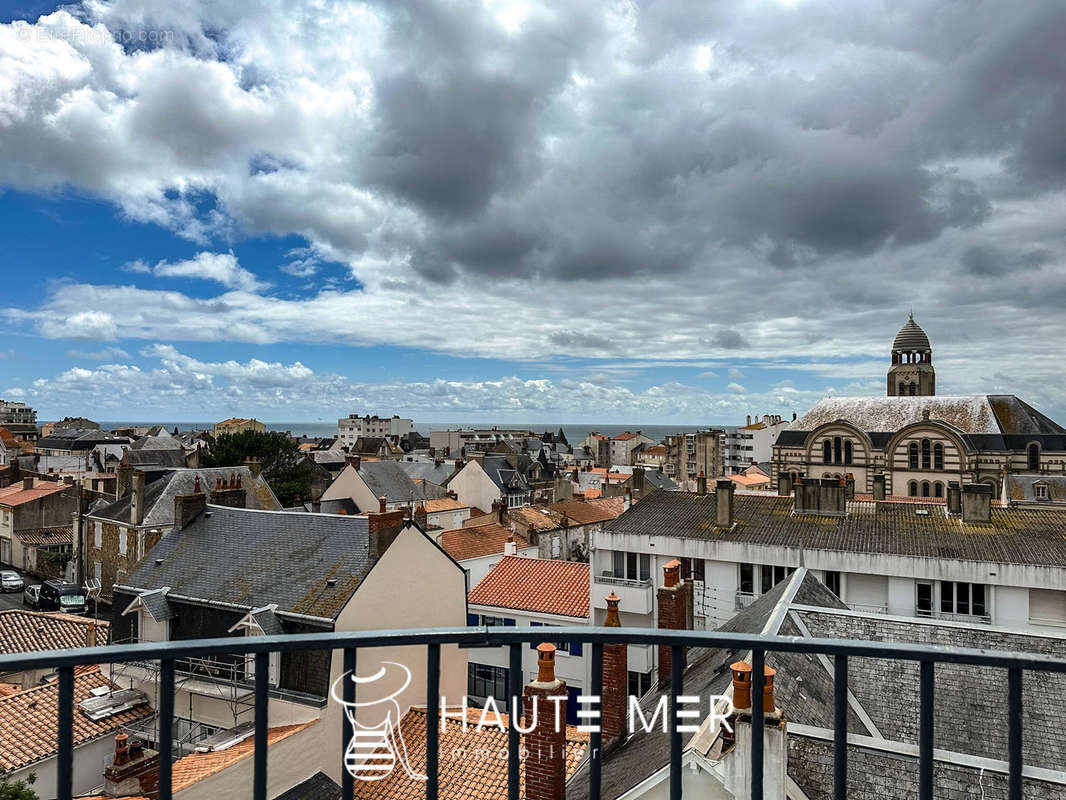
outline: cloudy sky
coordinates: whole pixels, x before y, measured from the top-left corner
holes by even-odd
[[[1066,380],[1060,367],[1066,300],[1066,3],[1049,2],[750,0],[575,3],[492,0],[358,3],[285,1],[89,0],[72,6],[8,0],[0,5],[0,325],[0,396],[34,403],[44,419],[69,412],[104,419],[201,420],[242,413],[279,421],[329,420],[350,412],[404,413],[420,420],[731,423],[750,413],[801,411],[826,394],[881,394],[890,342],[911,308],[933,341],[940,393],[1011,392],[1066,418]]]

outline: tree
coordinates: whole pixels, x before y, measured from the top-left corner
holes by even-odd
[[[232,434],[228,434],[218,437],[203,458],[205,468],[243,466],[248,458],[254,458],[261,462],[263,475],[281,504],[286,507],[294,505],[301,500],[310,498],[313,473],[313,468],[292,438],[281,432],[259,432],[251,429]]]
[[[29,787],[36,782],[36,773],[30,773],[27,778],[18,780],[13,780],[10,775],[0,775],[0,800],[39,800],[38,794]]]

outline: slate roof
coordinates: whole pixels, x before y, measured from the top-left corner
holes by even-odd
[[[469,593],[468,602],[472,605],[483,605],[587,619],[589,615],[589,563],[513,556],[504,556]]]
[[[1064,428],[1014,395],[970,395],[966,396],[884,397],[839,397],[822,399],[781,434],[797,431],[809,432],[827,423],[844,420],[867,432],[895,432],[907,425],[922,421],[925,412],[929,412],[929,419],[945,422],[964,434],[1005,435],[1066,435]],[[785,444],[779,436],[778,444]]]
[[[518,548],[529,547],[528,540],[493,522],[486,524],[444,531],[440,535],[440,546],[456,561],[503,553],[506,541],[512,534]]]
[[[57,714],[59,686],[55,680],[50,682],[0,699],[0,773],[20,768],[53,756],[58,750]],[[111,734],[117,729],[152,715],[146,696],[139,706],[93,721],[80,709],[80,703],[92,697],[92,690],[102,688],[119,689],[101,674],[98,667],[74,673],[73,743],[75,747],[103,736]]]
[[[1009,499],[1013,502],[1060,503],[1066,503],[1066,476],[1060,475],[1025,474],[1010,474],[1007,478]],[[1036,484],[1042,484],[1047,487],[1047,498],[1036,498],[1035,488]]]
[[[88,618],[56,612],[39,612],[20,609],[0,609],[0,653],[17,653],[46,650],[56,650],[86,647],[89,628],[95,622]],[[95,621],[97,643],[102,645],[107,643],[110,625],[107,621]]]
[[[131,451],[147,450],[151,451],[156,450],[175,450],[180,451],[183,449],[181,444],[174,436],[147,435],[134,441],[131,446]]]
[[[440,486],[445,486],[450,478],[455,472],[454,461],[445,461],[439,465],[433,462],[417,461],[401,461],[396,462],[405,473],[413,479],[421,479]]]
[[[217,476],[227,481],[231,473],[241,476],[242,487],[246,489],[246,508],[262,510],[280,510],[281,506],[263,476],[255,477],[246,466],[220,468],[178,469],[170,471],[145,486],[145,516],[142,525],[146,527],[167,527],[174,524],[174,497],[193,492],[196,475],[200,478],[201,491],[208,492],[215,487]],[[127,495],[88,516],[94,519],[129,523],[131,495]]]
[[[529,492],[530,488],[521,472],[514,469],[504,456],[487,455],[482,466],[485,472],[497,487],[505,493],[509,491],[520,492]],[[529,461],[527,456],[519,456],[519,464],[522,466],[523,460]],[[512,481],[516,485],[512,488]]]
[[[123,461],[126,465],[136,468],[148,467],[163,468],[184,468],[186,464],[186,453],[180,447],[176,449],[130,449],[123,456]]]
[[[134,592],[169,587],[174,594],[235,604],[250,609],[277,603],[278,610],[334,619],[372,567],[367,518],[282,512],[275,513],[209,506],[210,514],[203,513],[184,529],[165,535],[118,589]]]
[[[341,800],[341,787],[324,773],[319,771],[301,783],[276,796],[273,800]]]
[[[49,449],[72,451],[92,450],[97,444],[128,444],[131,440],[127,437],[122,437],[96,429],[92,430],[66,429],[61,432],[57,429],[52,435],[41,438],[36,442],[36,450]]]
[[[738,493],[734,498],[734,526],[727,530],[716,525],[716,495],[672,491],[651,493],[620,517],[604,526],[605,533],[634,534],[741,543],[807,550],[823,550],[1060,567],[1066,563],[1066,517],[1061,510],[1043,507],[992,507],[990,524],[964,523],[959,516],[948,515],[944,505],[903,502],[848,501],[846,517],[792,514],[792,498]],[[929,512],[923,515],[916,513],[919,509]]]
[[[389,503],[402,503],[448,496],[445,489],[432,483],[414,481],[408,474],[399,462],[391,461],[363,462],[360,465],[358,473],[376,497],[386,496]]]
[[[505,800],[507,796],[508,768],[507,759],[499,757],[499,753],[507,751],[509,718],[504,714],[489,714],[484,725],[478,730],[482,715],[481,709],[467,708],[466,713],[466,726],[452,715],[461,711],[451,708],[444,730],[439,733],[439,797],[443,800]],[[398,767],[386,778],[376,781],[355,781],[355,797],[367,800],[422,800],[425,795],[425,784],[411,779]],[[424,708],[413,707],[403,717],[399,728],[407,747],[411,765],[416,771],[424,772],[426,764],[426,716]],[[565,729],[566,751],[566,776],[570,777],[576,772],[588,747],[588,735],[569,725]],[[525,769],[520,769],[519,797],[525,797]],[[521,736],[520,750],[525,748],[525,737]]]

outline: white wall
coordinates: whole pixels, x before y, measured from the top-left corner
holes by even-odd
[[[75,796],[87,793],[103,784],[103,770],[110,763],[114,749],[114,732],[74,748],[72,788]],[[10,774],[13,781],[24,780],[31,774],[36,774],[36,781],[31,787],[42,800],[48,800],[57,796],[56,769],[57,760],[55,756]]]
[[[501,498],[501,492],[477,461],[470,461],[449,481],[448,489],[457,493],[459,501],[468,506],[474,506],[486,512],[491,512],[493,503]]]

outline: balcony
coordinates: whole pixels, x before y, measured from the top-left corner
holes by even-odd
[[[833,754],[834,800],[846,799],[849,744],[856,744],[846,725],[849,712],[848,660],[866,658],[915,663],[919,666],[918,744],[916,748],[919,799],[932,800],[934,794],[934,712],[935,667],[944,663],[1005,670],[1007,715],[1005,777],[1007,799],[1022,800],[1023,679],[1026,672],[1066,674],[1066,659],[1045,655],[944,647],[898,642],[819,639],[735,632],[592,627],[553,627],[553,641],[590,644],[592,696],[603,694],[604,644],[670,648],[672,668],[666,695],[669,701],[666,723],[669,736],[669,797],[681,799],[683,769],[682,705],[685,692],[684,650],[696,648],[718,648],[750,652],[750,696],[763,697],[767,653],[783,653],[832,656]],[[512,703],[522,695],[520,666],[528,645],[542,640],[543,630],[479,626],[466,628],[322,633],[174,641],[111,646],[107,657],[118,662],[158,662],[159,752],[174,752],[174,691],[176,664],[190,658],[215,658],[229,654],[251,657],[254,663],[253,774],[250,796],[255,800],[267,800],[269,664],[271,653],[323,650],[342,651],[345,670],[354,670],[357,650],[379,647],[412,646],[426,648],[426,697],[440,697],[442,646],[508,648],[511,666],[506,694]],[[58,696],[56,779],[58,800],[72,799],[74,687],[76,669],[100,663],[100,648],[91,648],[0,655],[0,673],[50,668],[57,672]],[[426,799],[438,800],[440,707],[430,702],[425,711]],[[750,784],[751,800],[764,800],[764,713],[759,702],[751,707]],[[589,734],[588,786],[591,799],[601,797],[603,734],[596,726]],[[520,773],[519,730],[511,725],[506,732],[508,797],[518,800]],[[172,800],[172,762],[164,757],[159,764],[158,800]],[[353,798],[355,777],[342,769],[342,798]],[[344,682],[344,702],[354,703],[354,683]],[[346,750],[352,733],[346,729],[343,744]]]
[[[990,614],[974,614],[943,612],[919,609],[915,608],[915,616],[935,619],[973,624],[991,624],[992,619]]]
[[[618,578],[611,575],[599,575],[594,577],[595,584],[607,586],[621,599],[620,605],[628,612],[636,614],[650,614],[653,609],[653,583],[649,580]],[[595,608],[606,609],[606,602],[603,596],[603,592],[594,592],[593,600]]]

